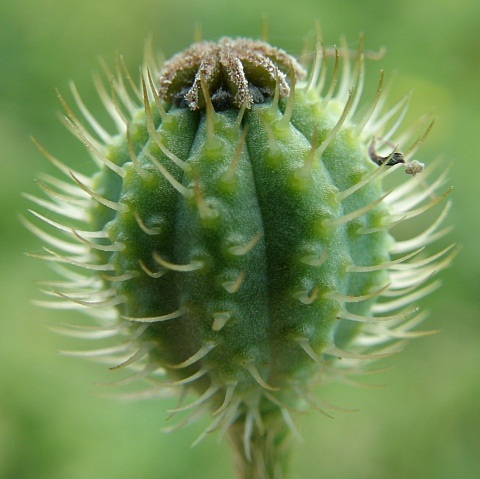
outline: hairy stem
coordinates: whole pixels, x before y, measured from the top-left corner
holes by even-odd
[[[235,468],[235,479],[287,479],[289,466],[292,434],[281,415],[277,413],[269,416],[265,422],[264,431],[259,431],[258,427],[253,428],[247,446],[245,439],[245,417],[238,420],[229,428],[229,437],[232,448]]]

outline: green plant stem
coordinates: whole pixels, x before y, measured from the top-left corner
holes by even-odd
[[[255,427],[250,436],[248,453],[244,443],[245,429],[245,418],[237,420],[229,429],[229,439],[232,447],[235,470],[235,479],[288,479],[292,433],[280,414],[273,414],[265,420],[264,432]]]

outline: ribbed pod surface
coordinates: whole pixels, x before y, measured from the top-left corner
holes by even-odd
[[[114,369],[133,366],[135,373],[119,383],[145,378],[152,387],[133,396],[154,396],[169,388],[195,389],[198,398],[173,412],[192,411],[180,425],[212,413],[212,423],[202,436],[215,429],[228,430],[248,477],[283,477],[275,468],[279,461],[274,444],[284,443],[293,424],[290,414],[308,403],[319,409],[324,406],[310,393],[321,375],[336,377],[358,371],[364,362],[397,351],[397,340],[424,334],[408,331],[425,317],[416,313],[416,301],[439,285],[425,282],[450,262],[455,252],[451,247],[427,257],[422,247],[448,231],[438,229],[448,210],[448,204],[432,225],[410,240],[396,242],[390,228],[435,206],[447,195],[434,193],[446,180],[443,174],[429,186],[414,176],[424,168],[416,159],[408,162],[432,126],[403,153],[396,148],[395,133],[407,108],[408,97],[381,114],[383,71],[373,102],[359,118],[357,111],[363,83],[363,53],[358,49],[353,71],[346,67],[338,91],[334,96],[339,57],[337,50],[333,77],[326,93],[318,54],[307,81],[300,82],[304,70],[287,54],[262,42],[223,39],[218,43],[196,44],[166,64],[156,86],[147,68],[138,89],[126,72],[137,102],[131,99],[121,76],[112,81],[112,99],[101,96],[120,131],[111,136],[92,118],[73,87],[77,105],[100,140],[83,126],[63,99],[70,126],[87,147],[100,169],[90,178],[69,169],[41,147],[48,158],[73,180],[71,191],[61,180],[49,179],[50,187],[41,184],[51,202],[29,197],[49,214],[32,213],[71,241],[56,238],[26,220],[25,225],[49,244],[43,259],[68,265],[61,272],[70,282],[65,291],[51,290],[61,298],[53,307],[86,309],[101,320],[100,328],[82,332],[85,337],[102,338],[111,333],[128,337],[120,346],[72,354],[111,358]],[[401,163],[413,177],[397,189],[385,192],[381,180]],[[375,140],[388,152],[384,157],[376,151]],[[348,65],[351,53],[344,48],[343,59]]]

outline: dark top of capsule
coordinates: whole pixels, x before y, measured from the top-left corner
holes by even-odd
[[[159,78],[159,97],[180,107],[188,107],[193,110],[206,109],[204,89],[207,89],[215,110],[222,110],[233,107],[240,108],[244,105],[249,108],[255,103],[262,103],[275,94],[276,83],[278,83],[280,97],[288,96],[290,89],[291,78],[300,79],[306,75],[305,71],[295,59],[284,51],[274,47],[265,42],[242,38],[232,39],[224,36],[218,43],[205,41],[196,43],[183,52],[177,54],[165,63]]]

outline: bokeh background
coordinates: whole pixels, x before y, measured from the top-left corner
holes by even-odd
[[[368,78],[376,80],[382,66],[389,76],[396,73],[392,99],[413,88],[414,93],[409,120],[437,106],[438,121],[428,141],[417,156],[426,162],[442,154],[451,165],[454,207],[448,221],[456,228],[437,248],[454,240],[464,246],[453,267],[442,273],[444,286],[423,302],[432,314],[426,326],[443,332],[410,343],[405,352],[382,363],[395,367],[370,380],[384,388],[354,388],[339,384],[325,389],[322,397],[344,406],[360,408],[357,413],[337,413],[332,421],[312,411],[301,429],[304,440],[297,445],[293,478],[365,479],[446,478],[473,479],[480,475],[480,200],[480,34],[480,2],[476,0],[323,1],[309,0],[189,0],[77,0],[2,0],[0,12],[0,306],[0,478],[8,479],[224,479],[230,476],[230,459],[226,443],[218,445],[213,434],[192,450],[190,444],[204,423],[166,436],[160,432],[165,420],[165,402],[118,402],[100,397],[104,390],[93,382],[109,380],[104,366],[58,355],[58,350],[79,348],[83,344],[54,334],[48,328],[65,320],[64,314],[36,308],[28,300],[39,297],[34,280],[45,277],[46,265],[21,253],[39,249],[39,242],[21,226],[17,215],[30,206],[20,192],[37,193],[33,179],[38,171],[53,171],[29,139],[32,133],[53,153],[80,170],[86,162],[82,147],[61,125],[56,114],[61,109],[55,93],[56,86],[69,97],[68,82],[72,78],[94,114],[105,119],[92,82],[92,72],[100,70],[99,55],[113,65],[116,52],[122,53],[133,72],[141,62],[145,38],[149,35],[167,57],[191,44],[196,25],[201,25],[204,39],[216,39],[223,35],[260,37],[262,14],[268,15],[269,41],[292,52],[300,52],[305,38],[314,31],[316,18],[321,24],[325,42],[332,45],[344,34],[354,48],[360,31],[364,32],[366,49],[388,48],[384,59],[368,64]]]

